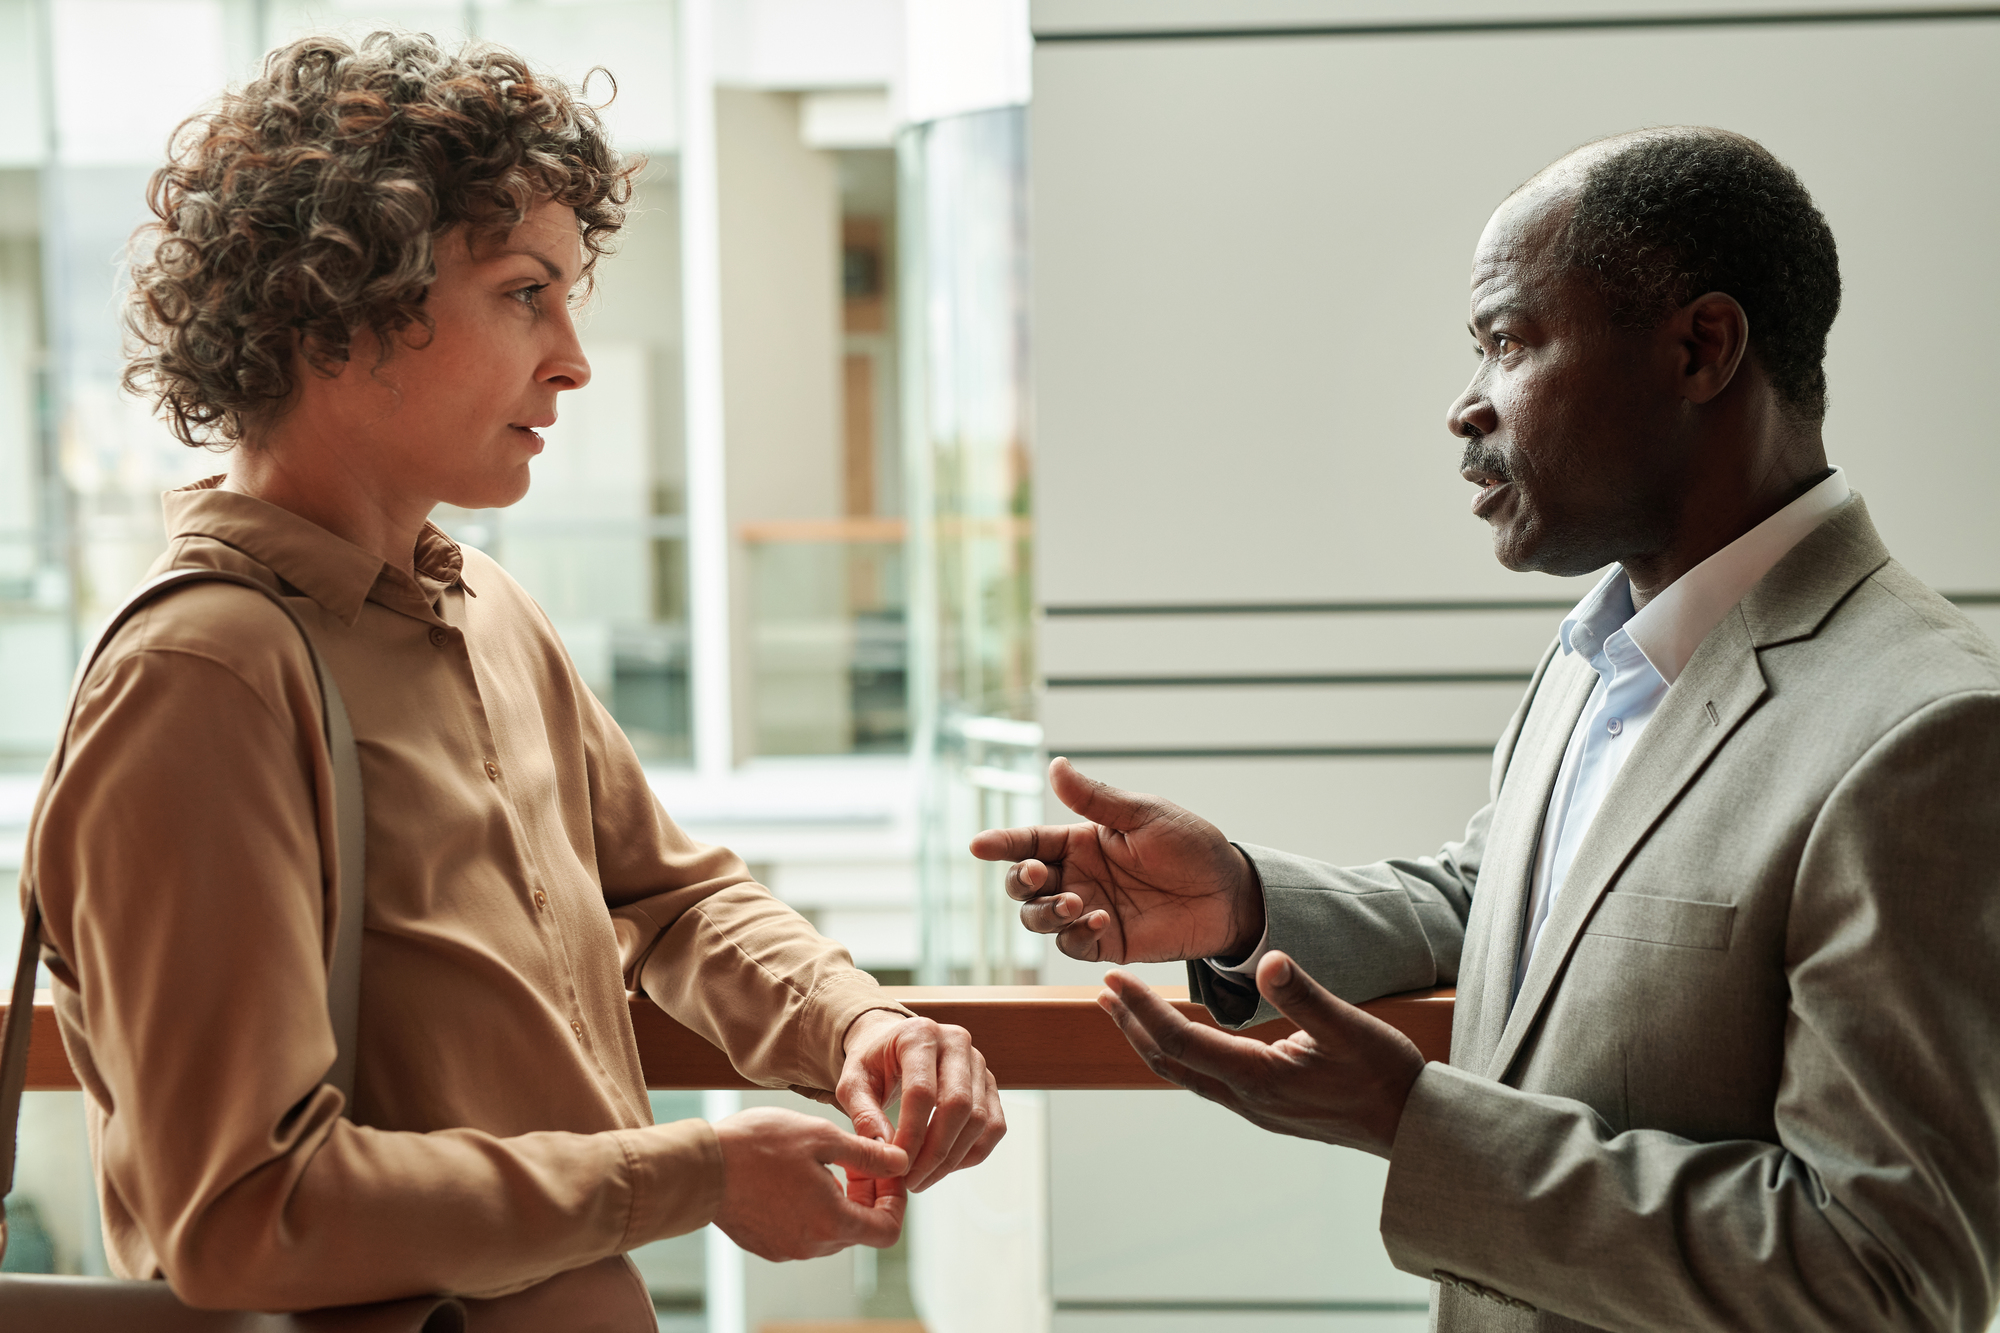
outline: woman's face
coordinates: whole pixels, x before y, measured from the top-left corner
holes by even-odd
[[[428,337],[420,326],[407,329],[386,361],[372,338],[359,334],[338,374],[308,385],[303,410],[321,417],[318,427],[338,440],[349,467],[368,470],[364,488],[429,506],[441,502],[471,509],[512,505],[529,489],[529,461],[544,448],[539,432],[556,421],[558,394],[587,384],[591,373],[577,337],[567,297],[581,275],[582,249],[573,209],[545,200],[506,236],[472,240],[462,226],[436,240],[436,276],[423,305],[434,327]]]

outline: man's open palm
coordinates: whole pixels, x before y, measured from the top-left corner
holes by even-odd
[[[1021,920],[1030,931],[1056,935],[1058,946],[1067,956],[1094,962],[1128,963],[1247,955],[1263,933],[1263,897],[1247,860],[1214,825],[1171,802],[1118,789],[1082,776],[1065,758],[1050,765],[1050,785],[1064,805],[1090,822],[1069,825],[1023,827],[982,832],[971,842],[972,855],[988,861],[1012,861],[1005,885],[1010,896],[1023,903]]]

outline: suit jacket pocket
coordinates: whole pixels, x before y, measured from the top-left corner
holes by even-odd
[[[1726,950],[1729,944],[1736,907],[1732,904],[1719,904],[1615,891],[1605,894],[1583,933],[1687,948]]]

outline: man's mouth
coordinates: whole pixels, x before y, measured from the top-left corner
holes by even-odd
[[[1485,517],[1495,507],[1510,488],[1512,480],[1504,459],[1498,451],[1476,439],[1467,441],[1461,463],[1461,476],[1480,488],[1472,502],[1472,511],[1476,516]]]

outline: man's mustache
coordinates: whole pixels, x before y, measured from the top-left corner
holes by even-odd
[[[1485,442],[1484,437],[1474,437],[1466,440],[1461,460],[1461,471],[1475,471],[1488,474],[1504,482],[1511,480],[1511,472],[1501,451]]]

